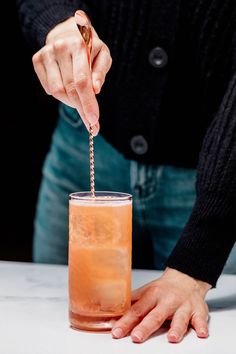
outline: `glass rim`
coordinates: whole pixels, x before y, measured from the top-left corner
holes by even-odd
[[[80,192],[74,192],[69,194],[69,200],[72,201],[80,200],[81,201],[86,201],[90,202],[92,201],[97,202],[95,201],[105,202],[109,202],[128,201],[132,201],[132,195],[128,193],[109,191],[95,191],[95,198],[92,196],[91,191],[82,191]],[[105,200],[104,197],[109,197]]]

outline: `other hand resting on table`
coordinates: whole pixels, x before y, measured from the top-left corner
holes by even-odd
[[[168,332],[168,342],[180,342],[187,331],[189,324],[194,328],[198,337],[205,338],[208,336],[208,307],[204,299],[211,285],[205,282],[193,278],[185,274],[171,268],[167,268],[161,277],[134,291],[132,298],[133,304],[128,312],[114,324],[112,331],[113,338],[122,338],[131,332],[131,337],[134,342],[143,342],[159,329],[166,320],[171,320],[170,328]]]

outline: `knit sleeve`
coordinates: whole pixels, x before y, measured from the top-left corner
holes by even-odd
[[[50,0],[52,1],[44,0],[17,0],[17,3],[20,21],[23,33],[24,33],[25,37],[30,44],[32,49],[36,50],[44,45],[46,36],[51,29],[61,22],[74,15],[75,11],[78,9],[82,9],[88,12],[88,9],[84,1],[78,0]]]
[[[217,280],[221,273],[228,256],[236,240],[235,233],[236,207],[236,71],[232,77],[219,110],[216,116],[208,130],[204,140],[199,159],[197,180],[196,187],[197,197],[192,213],[179,241],[170,256],[167,262],[167,266],[176,269],[193,277],[207,282],[215,287]]]

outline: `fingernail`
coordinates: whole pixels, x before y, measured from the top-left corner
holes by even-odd
[[[93,136],[96,137],[97,136],[99,132],[100,126],[99,122],[97,122],[92,128],[93,132]]]
[[[135,340],[139,341],[142,341],[143,339],[143,333],[139,330],[138,330],[133,333],[132,334],[132,340],[137,341]]]
[[[95,114],[90,114],[88,117],[89,123],[93,125],[97,123],[98,119],[98,116]]]
[[[202,336],[206,336],[207,334],[207,332],[205,328],[201,328],[199,331],[199,335]]]
[[[171,340],[177,341],[179,338],[178,334],[175,332],[173,331],[168,334],[168,338]]]
[[[116,328],[112,330],[112,334],[114,338],[121,338],[123,335],[123,330],[120,328]]]

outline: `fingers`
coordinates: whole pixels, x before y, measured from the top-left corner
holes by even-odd
[[[156,300],[155,296],[151,296],[151,294],[147,293],[143,295],[141,299],[134,304],[131,308],[121,319],[116,322],[112,330],[113,339],[114,338],[121,338],[127,335],[134,327],[136,325],[143,319],[146,314],[152,310],[156,304]]]
[[[89,122],[86,118],[85,114],[76,89],[74,81],[72,63],[71,55],[70,53],[65,46],[64,42],[62,42],[58,41],[55,45],[55,49],[57,61],[60,71],[64,88],[69,101],[70,101],[77,110],[79,113],[83,121],[87,128],[89,127]]]
[[[34,68],[41,83],[46,92],[52,95],[57,99],[77,109],[87,128],[89,131],[89,123],[93,126],[94,136],[97,135],[99,128],[98,120],[99,112],[97,101],[92,86],[91,75],[85,47],[82,41],[75,39],[71,42],[69,48],[65,41],[60,39],[60,40],[55,41],[53,45],[47,45],[33,57]],[[76,55],[72,58],[70,52],[71,48],[75,48],[76,45]],[[75,61],[75,71],[73,67]]]
[[[92,69],[92,77],[93,87],[96,94],[98,94],[101,90],[101,88],[105,80],[106,75],[110,68],[112,63],[110,52],[107,46],[103,45],[101,49],[97,55],[94,59]]]
[[[54,53],[51,47],[45,47],[33,56],[33,63],[35,71],[43,87],[48,94],[53,95],[57,99],[65,103],[70,106],[74,107],[72,103],[67,96],[66,92],[65,92],[59,67],[55,59]]]
[[[98,120],[99,118],[99,109],[92,83],[91,71],[88,61],[86,46],[82,37],[76,26],[75,20],[73,18],[60,24],[53,29],[47,37],[46,45],[38,52],[33,57],[33,64],[37,75],[45,91],[66,104],[77,109],[87,128],[89,131],[89,123],[93,126],[94,135],[97,135],[99,128]],[[104,43],[97,37],[97,47],[95,52],[97,56]]]
[[[206,338],[208,335],[208,323],[207,325],[208,317],[208,312],[207,308],[197,312],[193,314],[191,313],[190,308],[185,308],[183,309],[179,309],[174,315],[172,320],[170,329],[168,333],[168,341],[174,343],[180,342],[183,338],[187,331],[189,323],[191,323],[197,333],[198,337],[202,338]]]
[[[55,59],[55,55],[53,51],[52,52],[52,48],[48,47],[43,52],[43,63],[45,70],[48,89],[51,95],[52,95],[57,99],[61,101],[66,101],[70,102],[66,94],[64,87],[60,70],[58,65]]]
[[[206,309],[202,310],[202,311],[194,313],[191,320],[191,324],[195,330],[198,337],[201,338],[207,338],[209,334],[208,329],[208,310]]]
[[[188,278],[180,272],[169,270],[161,278],[150,283],[140,288],[133,292],[132,301],[136,301],[128,312],[119,320],[115,324],[112,330],[113,338],[121,338],[131,332],[131,337],[134,342],[143,342],[153,333],[159,329],[166,319],[172,319],[170,328],[168,332],[168,338],[169,342],[177,343],[181,341],[187,331],[189,324],[193,326],[199,338],[206,338],[208,335],[208,307],[204,300],[206,295],[205,284],[199,284],[194,278]]]
[[[82,21],[80,24],[86,25],[84,15],[80,10],[76,15],[76,20],[71,18],[63,22],[50,31],[47,37],[46,44],[41,50],[34,55],[33,60],[34,68],[41,83],[45,91],[66,104],[77,109],[87,128],[89,131],[89,123],[93,126],[94,135],[98,134],[99,126],[98,122],[99,116],[99,108],[95,93],[99,93],[111,64],[111,59],[109,49],[99,38],[93,28],[93,38],[92,53],[91,57],[93,65],[93,70],[92,75],[88,61],[86,45],[76,25],[76,21]]]
[[[169,314],[169,310],[166,306],[162,305],[159,305],[152,310],[152,311],[147,314],[145,318],[141,321],[139,325],[134,328],[131,334],[131,337],[133,341],[138,343],[141,342],[145,341],[149,336],[159,329],[166,319],[168,318]]]
[[[171,324],[167,337],[169,342],[174,343],[180,342],[184,336],[188,329],[189,322],[191,317],[191,314],[190,309],[179,309],[174,315]]]
[[[37,53],[33,56],[32,60],[34,68],[35,71],[38,77],[40,82],[46,93],[50,95],[50,94],[47,82],[46,71],[43,64],[41,62],[39,53]]]
[[[97,123],[99,118],[99,109],[98,105],[93,89],[90,70],[89,65],[87,58],[87,54],[85,44],[83,50],[78,51],[77,48],[74,48],[72,54],[73,75],[75,87],[81,103],[83,108],[84,113],[89,123],[93,125]]]
[[[199,338],[204,338],[208,337],[208,309],[206,304],[199,304],[195,307],[201,310],[196,311],[193,315],[190,307],[180,308],[174,315],[172,320],[170,329],[167,337],[169,342],[176,343],[181,341],[186,333],[188,329],[188,325],[191,323],[197,334]]]

